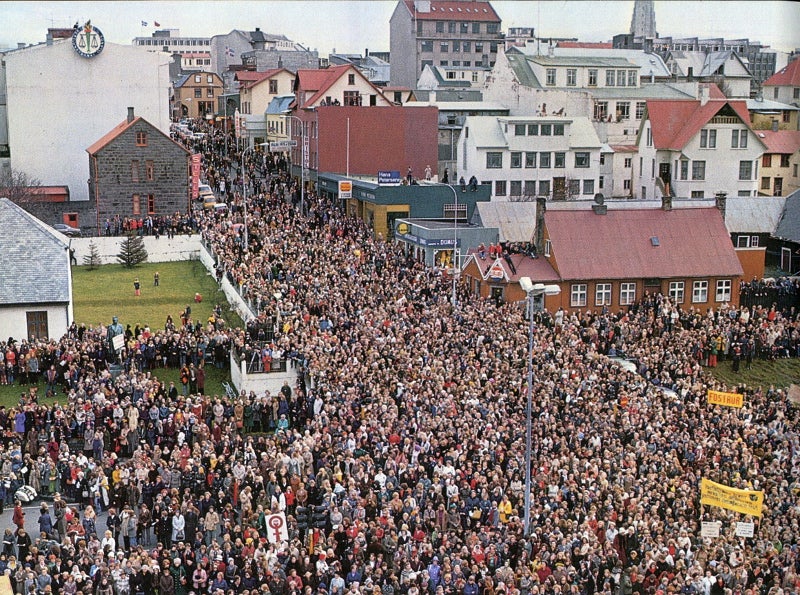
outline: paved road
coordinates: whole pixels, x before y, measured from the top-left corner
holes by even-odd
[[[41,502],[47,502],[52,516],[52,499],[38,499],[30,503],[22,506],[26,513],[25,529],[31,537],[33,542],[39,535],[38,521]],[[0,516],[0,535],[8,527],[16,529],[12,522],[13,510],[13,505],[4,507],[3,513]],[[104,511],[97,515],[98,519],[96,523],[96,527],[98,534],[101,539],[106,527],[106,521],[107,513]]]

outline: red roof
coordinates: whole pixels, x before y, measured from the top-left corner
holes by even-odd
[[[769,130],[760,130],[755,132],[766,146],[766,152],[773,154],[793,154],[800,149],[800,131],[782,130],[775,131]]]
[[[95,154],[113,140],[139,121],[142,117],[136,117],[129,122],[127,119],[122,122],[113,128],[105,135],[99,139],[85,150],[91,155]]]
[[[303,102],[303,105],[312,105],[338,80],[347,72],[352,72],[361,78],[380,95],[382,96],[382,91],[373,84],[356,68],[352,65],[346,64],[321,69],[297,70],[297,88],[305,92],[314,91],[314,95],[307,100]]]
[[[414,0],[405,0],[405,4],[410,13],[420,20],[435,21],[466,21],[499,22],[501,20],[490,3],[485,1],[463,0],[438,1],[434,0],[430,1],[430,12],[423,12],[415,11]]]
[[[493,265],[498,264],[503,268],[505,275],[510,282],[518,282],[521,277],[529,277],[534,283],[541,282],[557,282],[561,280],[559,276],[547,259],[543,258],[538,258],[534,259],[522,254],[511,254],[510,257],[516,269],[516,273],[512,273],[509,264],[502,258],[494,259],[488,257],[482,260],[477,255],[477,249],[470,249],[467,253],[475,256],[475,261],[485,278],[489,270]]]
[[[240,72],[235,75],[235,79],[241,83],[240,88],[250,88],[263,81],[287,69],[283,68],[277,68],[265,71],[257,72],[248,72],[246,73]],[[248,76],[240,77],[243,74],[249,75]]]
[[[763,86],[800,86],[800,59],[794,59],[785,67],[764,81]]]
[[[638,152],[638,147],[635,145],[617,145],[613,144],[609,145],[614,152],[619,153],[628,152],[633,153]]]
[[[592,49],[594,48],[599,49],[613,49],[613,42],[583,42],[563,41],[559,41],[555,46],[559,48],[569,48]]]
[[[738,115],[744,125],[750,127],[750,120],[746,102],[742,100],[730,100],[711,98],[703,106],[699,100],[647,100],[647,110],[651,125],[655,149],[670,150],[682,150],[686,145],[719,111],[728,105]],[[716,95],[712,89],[711,94]]]
[[[687,208],[668,211],[655,209],[608,210],[607,214],[600,216],[587,207],[586,211],[564,210],[548,210],[545,214],[545,224],[558,270],[563,280],[671,278],[686,278],[723,276],[730,277],[743,275],[743,270],[737,257],[720,211],[715,208]],[[651,238],[657,238],[658,246],[654,246]]]

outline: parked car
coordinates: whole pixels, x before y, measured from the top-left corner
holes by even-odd
[[[82,234],[80,229],[71,226],[67,224],[61,223],[56,224],[52,225],[53,229],[69,237],[81,237]]]
[[[200,184],[198,188],[198,200],[202,201],[204,209],[211,209],[217,201],[216,197],[209,185],[205,184]]]

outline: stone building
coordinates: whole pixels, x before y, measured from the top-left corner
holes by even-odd
[[[142,218],[164,216],[187,212],[190,206],[189,151],[141,117],[134,117],[134,107],[129,107],[127,118],[88,148],[90,176],[89,181],[89,192],[97,205],[97,231],[102,234],[104,222],[115,217]]]

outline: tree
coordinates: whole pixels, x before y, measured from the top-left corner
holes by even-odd
[[[22,205],[32,201],[41,186],[41,181],[35,178],[29,177],[26,173],[10,168],[4,168],[0,167],[0,196],[7,198],[16,204]]]
[[[148,256],[144,243],[143,237],[129,233],[123,241],[123,242],[117,257],[120,262],[128,268],[132,268],[146,261]]]
[[[83,257],[83,264],[87,266],[89,270],[93,270],[97,268],[101,263],[101,257],[98,249],[96,245],[93,241],[90,241],[89,246],[89,253]]]

